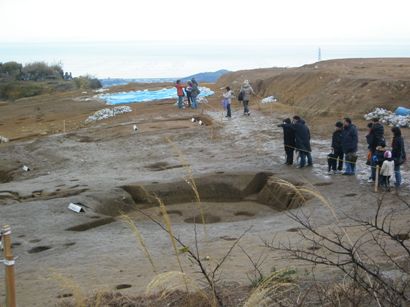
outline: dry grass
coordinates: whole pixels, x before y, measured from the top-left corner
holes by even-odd
[[[152,257],[149,251],[141,234],[141,233],[135,223],[129,216],[123,213],[122,212],[121,217],[126,224],[128,225],[135,236],[141,247],[147,259],[149,260],[152,267],[154,273],[158,273]]]
[[[298,289],[296,284],[289,278],[284,278],[287,274],[288,270],[274,271],[269,277],[265,278],[251,294],[244,304],[244,307],[265,306],[294,306],[294,302],[291,298],[290,293]]]
[[[163,307],[178,307],[182,306],[189,307],[211,307],[208,300],[198,293],[188,293],[184,291],[174,291],[165,297],[161,297],[161,295],[141,296],[133,296],[127,295],[117,292],[104,292],[95,294],[87,299],[84,303],[83,307],[96,307],[100,306],[109,307],[116,307],[120,306],[127,307]],[[62,307],[78,307],[75,301],[69,299],[59,303],[57,306]]]
[[[192,168],[186,157],[180,149],[171,139],[167,137],[166,140],[172,147],[174,152],[176,153],[179,158],[181,165],[184,165],[185,170],[187,171],[187,175],[184,179],[185,181],[191,188],[194,193],[196,200],[195,204],[196,204],[199,211],[201,217],[201,221],[203,225],[205,234],[206,236],[206,222],[203,208],[201,205],[201,200],[199,192],[196,183],[194,179]]]
[[[74,301],[74,305],[71,306],[80,307],[86,307],[87,305],[87,299],[85,294],[78,283],[77,283],[72,279],[68,278],[57,272],[52,272],[51,275],[51,279],[56,281],[60,284],[61,288],[67,290],[71,292],[73,299],[70,301]],[[101,305],[95,305],[96,307]]]

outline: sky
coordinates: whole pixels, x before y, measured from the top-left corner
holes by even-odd
[[[294,42],[332,42],[337,43],[343,41],[398,41],[410,38],[410,27],[408,21],[410,2],[406,0],[346,0],[342,1],[324,0],[288,0],[284,1],[240,0],[231,1],[215,0],[199,1],[143,0],[118,0],[114,1],[98,0],[72,0],[68,1],[48,0],[0,0],[1,22],[0,42],[101,41],[130,41],[153,40],[177,41],[192,40],[237,40],[246,39]]]
[[[342,1],[324,0],[284,0],[280,1],[244,0],[227,1],[221,0],[193,1],[151,0],[118,0],[114,1],[98,0],[0,0],[0,63],[9,60],[14,56],[17,61],[25,62],[37,60],[52,61],[62,61],[75,69],[78,74],[86,72],[87,60],[89,73],[99,76],[132,76],[136,72],[104,70],[104,62],[116,68],[121,64],[133,63],[136,68],[146,66],[146,70],[137,73],[146,77],[162,76],[166,77],[214,68],[236,69],[250,67],[301,65],[315,60],[318,47],[322,47],[323,57],[372,56],[410,56],[410,26],[408,20],[410,0],[346,0]],[[84,44],[93,44],[94,55],[100,51],[102,55],[98,60],[93,58]],[[367,51],[360,50],[355,53],[352,47],[366,45]],[[171,56],[185,53],[187,57],[184,61]],[[69,47],[64,47],[65,53],[55,51],[70,44],[73,49],[70,57]],[[346,53],[340,52],[330,53],[342,45]],[[8,48],[9,43],[22,43]],[[79,43],[83,44],[79,48],[72,47]]]

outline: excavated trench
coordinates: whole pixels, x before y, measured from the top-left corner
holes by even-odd
[[[147,220],[146,214],[156,219],[161,220],[163,213],[158,206],[160,201],[166,206],[167,212],[173,223],[212,223],[233,222],[261,218],[283,211],[297,208],[301,206],[309,199],[309,195],[304,195],[297,188],[303,185],[295,180],[289,179],[285,181],[268,172],[227,174],[223,172],[218,172],[214,174],[192,179],[166,183],[152,182],[148,184],[137,183],[123,186],[104,193],[92,194],[94,204],[90,208],[97,215],[89,216],[85,223],[78,224],[66,229],[68,231],[85,231],[114,222],[116,217],[124,213],[135,220]]]

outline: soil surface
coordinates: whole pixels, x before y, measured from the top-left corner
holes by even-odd
[[[0,135],[10,138],[12,142],[0,144],[0,225],[8,224],[12,226],[13,252],[19,257],[16,262],[16,280],[19,306],[51,306],[78,292],[88,295],[99,291],[120,291],[126,294],[141,294],[157,272],[178,271],[178,264],[168,235],[143,214],[147,214],[162,222],[163,216],[154,195],[164,202],[172,223],[172,231],[188,246],[195,247],[195,226],[201,256],[210,267],[221,259],[240,235],[250,229],[240,241],[241,247],[253,257],[268,256],[262,268],[266,272],[291,266],[302,276],[308,265],[298,262],[290,263],[282,253],[268,251],[261,240],[283,241],[305,246],[296,232],[301,226],[287,216],[302,206],[311,217],[316,228],[320,230],[338,224],[351,225],[346,215],[367,218],[375,213],[377,196],[372,185],[367,183],[369,169],[366,165],[365,121],[357,121],[360,131],[360,144],[357,176],[327,175],[327,159],[334,122],[340,117],[329,115],[313,118],[308,123],[312,130],[313,167],[301,169],[284,165],[283,132],[277,126],[285,116],[293,115],[294,109],[285,103],[270,106],[260,105],[257,99],[251,100],[251,116],[243,116],[241,106],[234,99],[232,119],[225,118],[220,103],[219,85],[210,85],[218,93],[197,110],[178,110],[172,101],[131,104],[133,112],[90,124],[83,123],[89,115],[106,106],[91,92],[73,92],[52,96],[42,96],[0,103]],[[235,248],[222,268],[221,280],[230,287],[249,285],[252,268],[248,258],[239,248]],[[278,178],[320,192],[332,205],[332,210],[315,197],[307,197],[295,204],[296,197],[278,183]],[[410,172],[407,164],[402,171],[404,182],[400,190],[385,194],[386,207],[398,206],[397,195],[410,201]],[[122,213],[134,220],[155,265],[154,271],[131,227],[121,218]],[[182,253],[180,257],[186,272],[199,282],[201,278],[195,266]],[[407,227],[410,217],[408,210],[395,223],[398,232]],[[86,212],[76,213],[67,208],[70,202],[81,204]],[[410,152],[410,132],[403,128],[407,152]],[[352,226],[348,231],[352,237],[360,236],[361,230]],[[201,118],[206,125],[201,126],[191,121],[192,117]],[[0,302],[5,296],[5,286],[0,282]],[[318,278],[328,276],[326,269],[318,269]],[[22,169],[24,164],[31,169],[27,172]],[[206,225],[197,224],[203,217]],[[198,196],[203,206],[198,207]],[[132,130],[135,123],[139,131]],[[5,276],[1,269],[0,280]]]

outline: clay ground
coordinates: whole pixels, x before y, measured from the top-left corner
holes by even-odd
[[[262,269],[267,273],[273,268],[296,267],[299,276],[303,278],[307,265],[297,262],[290,263],[279,253],[266,250],[261,239],[287,240],[303,245],[294,229],[300,226],[289,218],[286,210],[264,203],[260,191],[269,176],[283,178],[318,191],[330,200],[338,216],[338,222],[327,207],[314,197],[303,204],[318,230],[340,223],[351,224],[346,215],[366,218],[374,214],[377,195],[366,181],[369,171],[364,162],[366,151],[364,138],[365,122],[361,123],[358,177],[326,176],[330,137],[335,117],[319,118],[311,124],[314,167],[301,170],[283,165],[282,130],[276,126],[284,116],[293,115],[285,106],[260,106],[253,102],[250,117],[243,117],[241,107],[233,101],[233,119],[225,120],[220,105],[219,91],[216,87],[217,94],[197,111],[177,110],[172,101],[132,105],[133,112],[88,125],[84,124],[85,117],[106,106],[93,98],[94,93],[71,92],[57,97],[39,97],[0,104],[0,134],[13,140],[0,146],[0,225],[9,224],[12,228],[15,255],[19,256],[15,267],[19,306],[50,306],[60,302],[62,296],[71,296],[75,285],[86,295],[98,291],[114,291],[118,285],[127,285],[122,293],[141,294],[155,274],[129,226],[118,215],[122,210],[135,220],[149,250],[158,273],[179,269],[168,236],[159,228],[133,209],[139,208],[161,220],[159,209],[144,198],[138,187],[143,186],[159,195],[168,207],[174,232],[189,246],[194,246],[194,223],[199,215],[192,192],[185,180],[191,171],[197,181],[208,223],[205,228],[198,226],[199,246],[202,257],[209,256],[210,267],[223,256],[232,244],[245,230],[252,227],[239,244],[255,259],[264,253],[267,257]],[[221,276],[226,285],[249,285],[247,274],[252,274],[252,268],[246,255],[237,247],[224,265]],[[404,184],[398,195],[410,200],[410,173],[407,165],[403,171]],[[197,269],[182,255],[183,267],[196,279],[200,279]],[[69,202],[80,202],[85,205],[85,213],[75,213],[67,209]],[[409,217],[408,210],[395,223],[398,232],[408,226]],[[384,195],[387,206],[400,206],[394,192]],[[208,125],[200,126],[191,122],[191,116],[199,116]],[[348,231],[353,236],[359,235],[361,230],[351,226]],[[5,296],[4,284],[0,282],[0,300]],[[327,276],[326,270],[318,268],[319,276]],[[22,165],[28,165],[32,170],[24,173]],[[140,129],[136,132],[131,128],[135,122]],[[405,138],[410,141],[410,133],[405,130]],[[1,269],[0,280],[4,277]],[[407,153],[410,148],[407,140]]]

